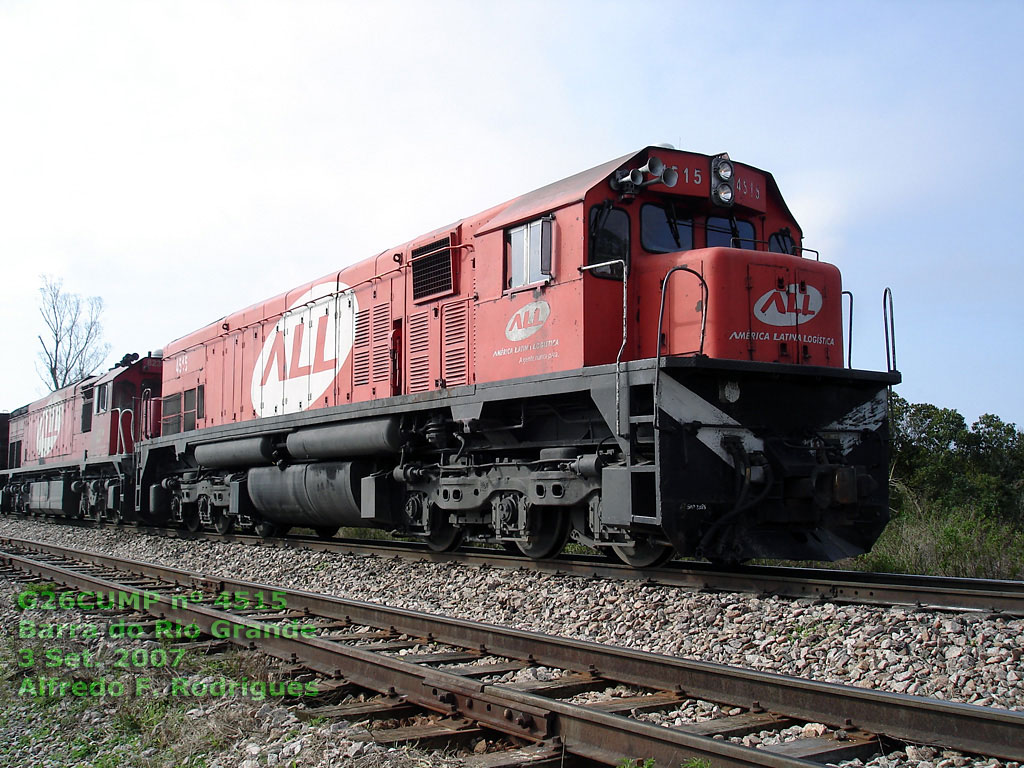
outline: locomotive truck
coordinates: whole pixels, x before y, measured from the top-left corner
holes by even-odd
[[[499,542],[534,559],[556,555],[570,537],[640,568],[679,554],[732,563],[750,558],[837,559],[867,551],[887,523],[888,391],[899,373],[853,370],[844,358],[843,291],[839,270],[810,251],[771,174],[728,158],[652,146],[571,176],[223,317],[141,358],[129,355],[117,366],[10,413],[0,507],[5,512],[51,514],[277,535],[299,525],[330,537],[341,527],[378,528],[421,539],[437,550],[453,549],[466,539]]]

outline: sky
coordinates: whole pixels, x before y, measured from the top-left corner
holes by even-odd
[[[1022,226],[1024,2],[985,2],[445,2],[220,2],[63,2],[0,0],[0,322],[3,329],[0,410],[12,410],[47,392],[35,371],[41,275],[60,276],[69,292],[102,297],[110,366],[126,352],[145,353],[231,312],[538,187],[653,143],[709,154],[720,152],[773,173],[810,246],[843,271],[844,286],[856,294],[852,361],[857,368],[885,368],[881,292],[892,287],[902,397],[957,409],[970,421],[987,412],[1024,427],[1024,261],[1016,229]]]

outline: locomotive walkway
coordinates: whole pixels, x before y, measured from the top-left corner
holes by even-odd
[[[694,757],[722,766],[807,766],[874,754],[894,741],[933,745],[1001,759],[1024,760],[1024,714],[798,679],[583,642],[225,578],[18,539],[0,539],[0,567],[85,592],[137,595],[149,615],[183,625],[196,624],[201,630],[247,648],[256,641],[259,651],[334,678],[336,688],[380,694],[368,702],[310,710],[308,714],[334,717],[386,715],[413,708],[440,716],[430,728],[383,736],[392,739],[454,739],[478,728],[533,746],[501,756],[487,755],[487,765],[559,765],[564,756],[611,766],[626,758],[654,758],[659,765],[675,765]],[[731,714],[707,721],[665,728],[641,721],[636,715],[657,710],[672,710],[691,699],[719,703]],[[755,750],[727,739],[809,723],[828,725],[805,738]],[[215,595],[259,593],[281,595],[281,607],[249,608],[215,601]],[[579,693],[601,691],[622,684],[638,691],[627,698],[599,698],[585,705],[570,700]],[[501,675],[533,667],[560,670],[545,681],[500,682]],[[283,633],[286,623],[303,630]]]

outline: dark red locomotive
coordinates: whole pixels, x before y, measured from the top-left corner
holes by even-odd
[[[254,527],[264,535],[301,525],[331,534],[340,526],[378,527],[424,538],[438,550],[455,546],[465,537],[506,542],[534,558],[559,552],[568,536],[642,566],[678,553],[731,561],[757,557],[835,559],[868,550],[887,522],[887,389],[899,376],[844,368],[841,277],[835,267],[803,255],[801,232],[769,174],[729,160],[651,146],[520,197],[224,318],[165,347],[161,384],[145,380],[156,360],[132,363],[114,379],[141,368],[125,405],[105,447],[113,457],[99,475],[76,433],[48,452],[33,447],[33,424],[56,398],[79,403],[112,375],[84,382],[11,416],[11,444],[22,439],[20,466],[5,471],[4,508],[133,515],[152,522],[172,519],[190,527]],[[38,505],[39,487],[54,492],[63,488],[60,504]],[[102,498],[91,491],[97,480],[120,491]]]

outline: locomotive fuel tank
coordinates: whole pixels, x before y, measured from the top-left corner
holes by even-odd
[[[248,471],[248,492],[253,503],[265,520],[284,526],[296,525],[316,528],[335,528],[341,526],[360,527],[361,481],[370,471],[369,463],[361,461],[339,461],[291,465],[283,468],[273,467],[254,468]]]

